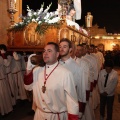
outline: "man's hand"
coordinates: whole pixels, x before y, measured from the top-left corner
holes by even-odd
[[[103,96],[107,96],[108,95],[107,92],[103,92],[102,94]]]
[[[31,70],[36,66],[31,63],[31,57],[36,55],[37,54],[32,54],[28,57],[27,68],[25,69],[30,70]]]

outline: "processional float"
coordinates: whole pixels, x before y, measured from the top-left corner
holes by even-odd
[[[17,23],[12,24],[8,30],[8,42],[7,40],[9,50],[12,51],[42,51],[45,45],[49,42],[54,42],[59,43],[59,41],[63,38],[67,38],[72,41],[76,43],[74,44],[79,44],[85,42],[86,42],[89,44],[90,39],[89,35],[88,35],[78,27],[78,24],[72,21],[68,20],[66,20],[66,17],[69,6],[71,2],[71,0],[58,0],[59,5],[62,7],[59,12],[61,13],[56,16],[56,14],[54,11],[54,15],[52,12],[48,13],[49,5],[44,11],[43,8],[43,4],[41,5],[41,9],[35,12],[30,10],[28,5],[27,9],[28,13],[27,17],[23,18],[23,22]],[[35,18],[31,18],[29,17],[34,17],[31,15],[34,15]],[[12,22],[14,21],[12,16]],[[51,15],[51,18],[48,16]]]

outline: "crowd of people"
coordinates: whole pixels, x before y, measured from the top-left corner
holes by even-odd
[[[21,55],[16,53],[17,52],[11,52],[13,53],[8,52],[7,49],[6,45],[2,44],[0,44],[0,114],[3,115],[7,114],[13,110],[13,106],[17,105],[16,104],[16,102],[19,98],[19,100],[23,100],[27,99],[27,95],[24,86],[24,75],[26,68],[26,62],[23,55],[22,57]]]
[[[0,49],[1,53],[0,54],[0,114],[4,115],[12,111],[13,107],[16,103],[17,99],[23,100],[28,99],[27,91],[32,91],[33,95],[32,105],[32,109],[35,111],[34,120],[79,120],[77,119],[84,120],[96,120],[95,117],[94,111],[100,103],[100,119],[104,120],[105,114],[105,107],[107,104],[107,120],[112,120],[112,113],[114,98],[114,93],[116,85],[118,80],[118,76],[117,72],[113,69],[114,65],[112,59],[106,59],[105,61],[103,54],[93,45],[88,45],[84,43],[77,45],[65,38],[60,40],[59,45],[53,42],[49,42],[45,47],[42,56],[36,54],[32,54],[28,56],[24,55],[26,54],[21,55],[16,52],[12,52],[10,55],[5,45],[1,44]]]

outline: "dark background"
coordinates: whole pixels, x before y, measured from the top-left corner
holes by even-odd
[[[107,32],[110,33],[120,33],[120,0],[81,0],[82,8],[82,16],[81,20],[77,21],[76,22],[81,26],[85,26],[85,17],[87,13],[87,12],[91,12],[91,13],[93,16],[93,25],[97,24],[100,28],[104,28],[105,27]],[[40,8],[41,5],[44,1],[45,6],[44,8],[52,2],[52,5],[50,11],[55,11],[57,8],[57,0],[23,0],[23,11],[26,11],[26,5],[29,5],[30,9],[31,9],[35,10]],[[23,12],[24,15],[27,12]]]

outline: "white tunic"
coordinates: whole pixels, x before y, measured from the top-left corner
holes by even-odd
[[[95,53],[95,54],[98,59],[99,63],[99,69],[100,71],[103,66],[105,59],[104,61],[104,57],[102,53],[100,52],[99,52]]]
[[[107,92],[108,96],[113,96],[115,91],[116,85],[117,87],[118,79],[118,75],[117,70],[116,72],[113,68],[112,70],[109,74],[108,79],[106,86],[107,87],[104,87],[105,79],[105,78],[107,74],[106,70],[104,69],[102,70],[101,70],[99,74],[98,85],[100,93]]]
[[[4,60],[4,65],[6,73],[6,81],[8,85],[8,86],[10,89],[11,96],[12,100],[12,104],[15,105],[16,104],[15,91],[16,91],[15,86],[15,81],[11,72],[11,64],[13,57],[12,59],[12,55],[11,57],[10,55],[6,57],[8,58]]]
[[[97,64],[98,74],[99,72],[99,65],[100,67],[99,62],[99,58],[94,54],[96,53],[90,53],[91,56],[95,58]]]
[[[75,59],[75,60],[80,66],[84,72],[84,75],[83,80],[87,81],[86,82],[86,91],[90,91],[90,82],[92,82],[93,78],[93,74],[92,70],[93,70],[92,66],[88,60],[84,57],[79,58]],[[94,120],[94,113],[92,112],[93,110],[91,106],[89,104],[87,100],[86,102],[85,111],[83,117],[82,115],[82,120]],[[90,100],[90,97],[89,98]]]
[[[97,80],[98,78],[98,68],[96,59],[92,56],[88,54],[85,55],[85,56],[90,62],[93,67],[94,76],[94,80]]]
[[[72,75],[73,73],[75,85],[77,87],[77,91],[78,99],[80,102],[86,102],[86,86],[85,88],[86,84],[85,79],[84,81],[82,77],[85,77],[83,75],[83,71],[77,63],[70,57],[69,59],[64,62],[60,60],[60,64],[61,64],[70,71],[71,71]]]
[[[6,81],[5,73],[6,75],[6,73],[4,65],[4,61],[2,57],[0,55],[0,114],[3,115],[8,113],[12,111],[13,110],[12,105],[12,103],[10,91],[8,85]]]
[[[77,64],[79,64],[79,65],[83,72],[83,78],[81,78],[85,81],[86,85],[86,90],[90,90],[90,73],[89,62],[88,62],[82,57],[83,58],[79,58],[75,57],[74,59]]]
[[[13,57],[11,65],[11,70],[13,77],[13,78],[15,81],[15,86],[16,92],[15,90],[16,94],[16,99],[21,99],[22,100],[27,99],[26,91],[25,91],[23,78],[24,78],[22,70],[22,66],[21,63],[22,65],[21,59],[21,55],[18,55],[18,60],[15,60]]]
[[[58,114],[56,113],[59,113],[60,120],[66,120],[68,119],[67,115],[68,113],[76,115],[78,115],[78,110],[79,108],[78,103],[77,96],[74,83],[72,74],[66,69],[59,64],[55,70],[52,73],[47,80],[46,85],[46,90],[44,94],[42,91],[42,87],[44,84],[44,68],[41,69],[41,67],[34,69],[33,74],[33,83],[30,87],[29,85],[29,89],[33,89],[33,101],[36,106],[34,120],[58,120]],[[58,63],[58,62],[53,65],[47,66],[46,69],[46,76],[49,75],[54,68]]]

